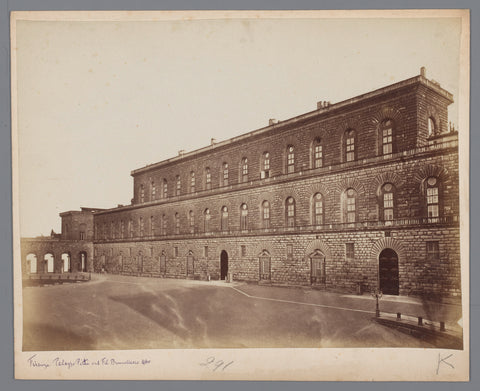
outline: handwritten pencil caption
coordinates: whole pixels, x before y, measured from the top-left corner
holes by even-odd
[[[50,360],[41,360],[36,353],[27,359],[28,363],[30,367],[41,368],[47,369],[51,367],[63,367],[69,369],[76,367],[85,367],[92,366],[90,367],[101,366],[143,366],[151,364],[150,359],[142,359],[138,360],[130,359],[124,359],[120,360],[113,358],[104,357],[97,360],[91,360],[87,358],[65,359],[61,357],[56,357]]]

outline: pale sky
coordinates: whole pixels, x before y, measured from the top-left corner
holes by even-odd
[[[260,19],[133,22],[63,22],[19,21],[17,25],[17,64],[20,213],[20,236],[48,235],[51,229],[60,232],[60,211],[77,210],[82,206],[107,208],[129,203],[133,195],[133,182],[130,171],[177,155],[180,148],[189,151],[208,145],[212,137],[220,141],[266,126],[270,117],[282,120],[316,109],[316,101],[337,102],[418,75],[422,66],[426,66],[428,78],[435,80],[458,98],[460,19],[448,18],[419,19]],[[450,108],[450,121],[457,123],[458,109],[456,101]]]

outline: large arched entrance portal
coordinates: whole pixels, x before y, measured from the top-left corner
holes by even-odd
[[[396,252],[390,248],[386,248],[380,253],[379,258],[379,279],[380,289],[383,294],[390,295],[399,295],[399,277],[398,256]]]
[[[222,250],[220,257],[220,278],[221,280],[225,280],[227,276],[228,272],[228,253],[224,250]]]

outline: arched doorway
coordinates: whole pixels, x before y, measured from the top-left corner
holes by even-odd
[[[224,250],[222,250],[220,257],[220,278],[221,280],[225,280],[227,276],[228,272],[228,253]]]
[[[260,280],[264,280],[269,281],[271,278],[271,257],[268,251],[264,250],[263,250],[259,257],[259,268]]]
[[[379,281],[380,289],[383,294],[390,295],[399,295],[399,278],[398,257],[397,253],[393,249],[387,248],[380,253],[379,258]]]
[[[62,263],[62,272],[67,273],[71,272],[72,271],[71,264],[71,260],[70,253],[64,253],[61,255]]]
[[[316,249],[310,256],[311,264],[311,284],[321,284],[325,283],[325,256],[320,250]]]
[[[46,269],[44,269],[46,273],[54,273],[54,256],[52,253],[48,253],[44,255],[45,268]]]
[[[29,254],[28,254],[26,258],[27,264],[27,269],[28,273],[35,274],[37,273],[37,258],[36,254],[31,253]]]
[[[189,251],[188,255],[187,256],[187,277],[194,277],[194,256],[192,251]]]

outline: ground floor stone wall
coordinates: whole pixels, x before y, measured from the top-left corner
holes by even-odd
[[[435,294],[450,296],[460,296],[460,255],[458,227],[415,228],[380,230],[355,230],[338,232],[304,233],[295,232],[279,235],[188,238],[172,240],[131,241],[94,243],[93,267],[95,271],[121,274],[170,278],[217,279],[224,278],[227,273],[237,280],[276,284],[311,286],[321,289],[356,292],[360,286],[365,292],[384,285],[389,272],[398,275],[392,279],[400,295],[428,295]],[[394,266],[386,271],[384,266],[387,261]],[[430,248],[426,242],[435,242]]]

